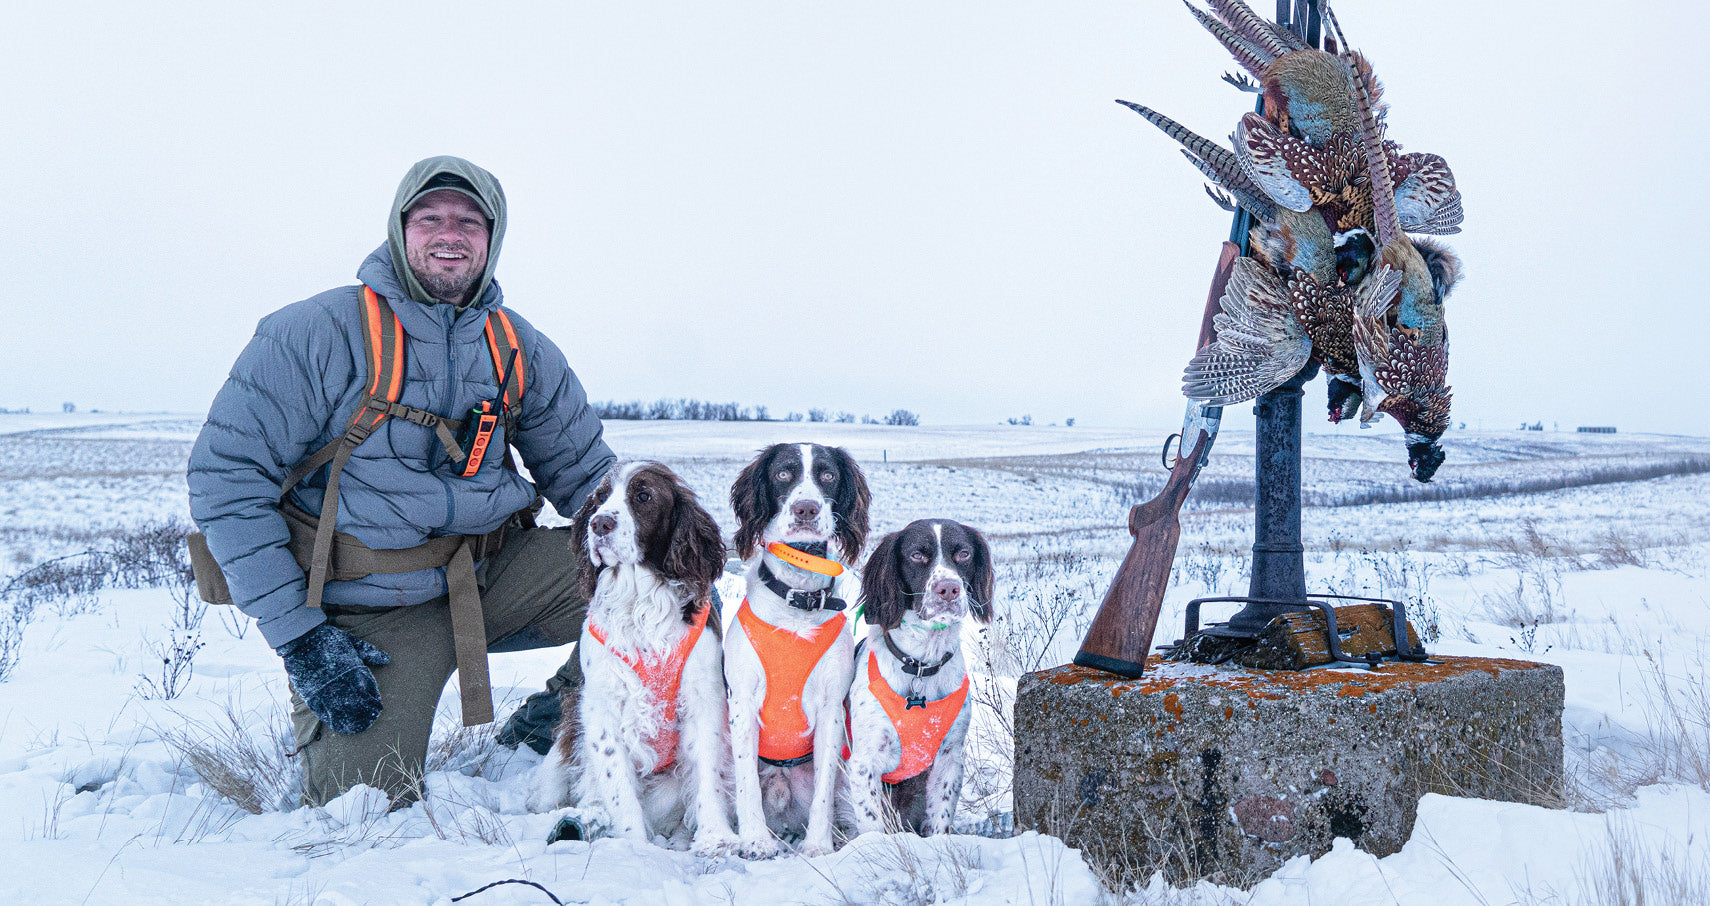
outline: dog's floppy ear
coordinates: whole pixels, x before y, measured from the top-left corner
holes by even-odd
[[[990,623],[993,618],[993,598],[995,591],[995,571],[990,546],[980,531],[964,525],[973,541],[972,588],[969,589],[971,614],[981,623]]]
[[[570,532],[570,542],[573,560],[578,569],[577,588],[585,599],[591,599],[596,589],[599,569],[590,559],[587,545],[590,519],[609,493],[610,487],[610,473],[585,500],[573,519]]]
[[[697,501],[692,491],[680,482],[675,490],[676,500],[673,515],[673,527],[663,564],[667,577],[684,581],[690,584],[694,594],[685,608],[684,621],[691,620],[699,606],[708,596],[710,588],[722,572],[725,560],[725,548],[718,527],[712,518]]]
[[[902,532],[893,532],[882,539],[868,559],[863,570],[859,603],[865,622],[877,625],[888,631],[900,626],[904,613],[908,609],[906,588],[903,583],[898,556]]]
[[[773,445],[763,451],[741,471],[731,489],[731,506],[739,524],[733,536],[734,545],[740,557],[745,560],[753,556],[765,526],[777,513],[778,502],[765,492],[767,482],[766,478],[774,453],[782,445]]]
[[[833,509],[835,520],[834,534],[847,562],[854,562],[859,557],[869,531],[870,491],[863,472],[850,455],[841,447],[831,447],[830,451],[842,473],[843,480],[839,482],[839,489]]]

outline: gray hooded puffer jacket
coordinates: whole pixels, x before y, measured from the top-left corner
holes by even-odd
[[[264,318],[217,395],[191,454],[188,473],[191,513],[225,575],[235,603],[256,622],[268,643],[276,648],[325,622],[322,613],[306,606],[306,576],[287,549],[288,531],[278,506],[281,485],[289,470],[342,432],[362,397],[366,370],[359,310],[360,286],[346,286],[298,302]],[[341,478],[338,527],[373,548],[406,549],[435,536],[486,533],[533,500],[536,488],[491,454],[473,479],[456,478],[433,430],[393,417],[355,450]],[[358,270],[359,279],[389,301],[408,337],[401,403],[456,418],[497,393],[493,363],[482,333],[488,312],[502,303],[502,291],[491,275],[504,218],[502,193],[481,199],[495,218],[483,291],[470,305],[423,304],[399,279],[390,242],[370,254]],[[573,513],[615,459],[578,379],[557,346],[507,307],[526,354],[525,387],[514,437],[495,436],[493,451],[513,443],[543,494],[563,514]],[[443,568],[326,584],[323,600],[332,604],[407,607],[447,593]],[[327,475],[324,467],[292,489],[290,502],[311,515],[320,511]],[[411,171],[424,184],[438,172],[466,173],[450,166],[435,171],[432,158]],[[401,223],[401,207],[417,194],[400,190],[390,223]]]

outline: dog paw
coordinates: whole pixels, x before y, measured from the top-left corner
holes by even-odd
[[[745,839],[740,842],[737,849],[738,855],[745,859],[753,860],[773,858],[781,852],[781,846],[777,840],[769,837],[758,839]]]
[[[813,858],[830,854],[834,851],[834,846],[828,841],[823,842],[804,842],[799,851],[802,856],[809,858]]]
[[[738,839],[732,834],[706,833],[697,836],[692,845],[692,852],[697,856],[708,858],[718,858],[727,856],[738,850],[740,844]]]

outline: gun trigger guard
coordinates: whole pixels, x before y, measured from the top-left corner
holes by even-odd
[[[1179,433],[1174,433],[1166,439],[1161,452],[1161,460],[1163,467],[1167,470],[1173,470],[1182,453],[1180,443],[1185,438]],[[1170,453],[1173,444],[1176,448],[1174,456]]]

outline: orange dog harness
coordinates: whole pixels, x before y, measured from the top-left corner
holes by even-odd
[[[766,623],[753,613],[745,598],[736,616],[760,660],[766,679],[765,695],[760,712],[759,758],[770,763],[786,766],[805,762],[813,752],[812,728],[808,724],[801,699],[808,678],[817,664],[845,629],[846,617],[840,612],[805,636]]]
[[[705,606],[698,611],[689,630],[674,650],[662,658],[633,658],[613,650],[608,645],[606,649],[626,664],[635,672],[650,696],[663,703],[660,714],[661,728],[648,741],[656,756],[654,774],[673,766],[680,736],[677,726],[678,695],[687,658],[700,637],[712,608]],[[604,630],[590,620],[588,631],[602,646],[606,646],[607,636]]]
[[[869,651],[867,660],[868,688],[880,703],[891,722],[901,745],[901,757],[897,768],[883,775],[882,780],[888,784],[895,784],[918,775],[930,767],[965,703],[970,686],[970,679],[965,675],[960,686],[945,698],[929,702],[918,699],[904,699],[889,686],[878,667],[876,653]]]

